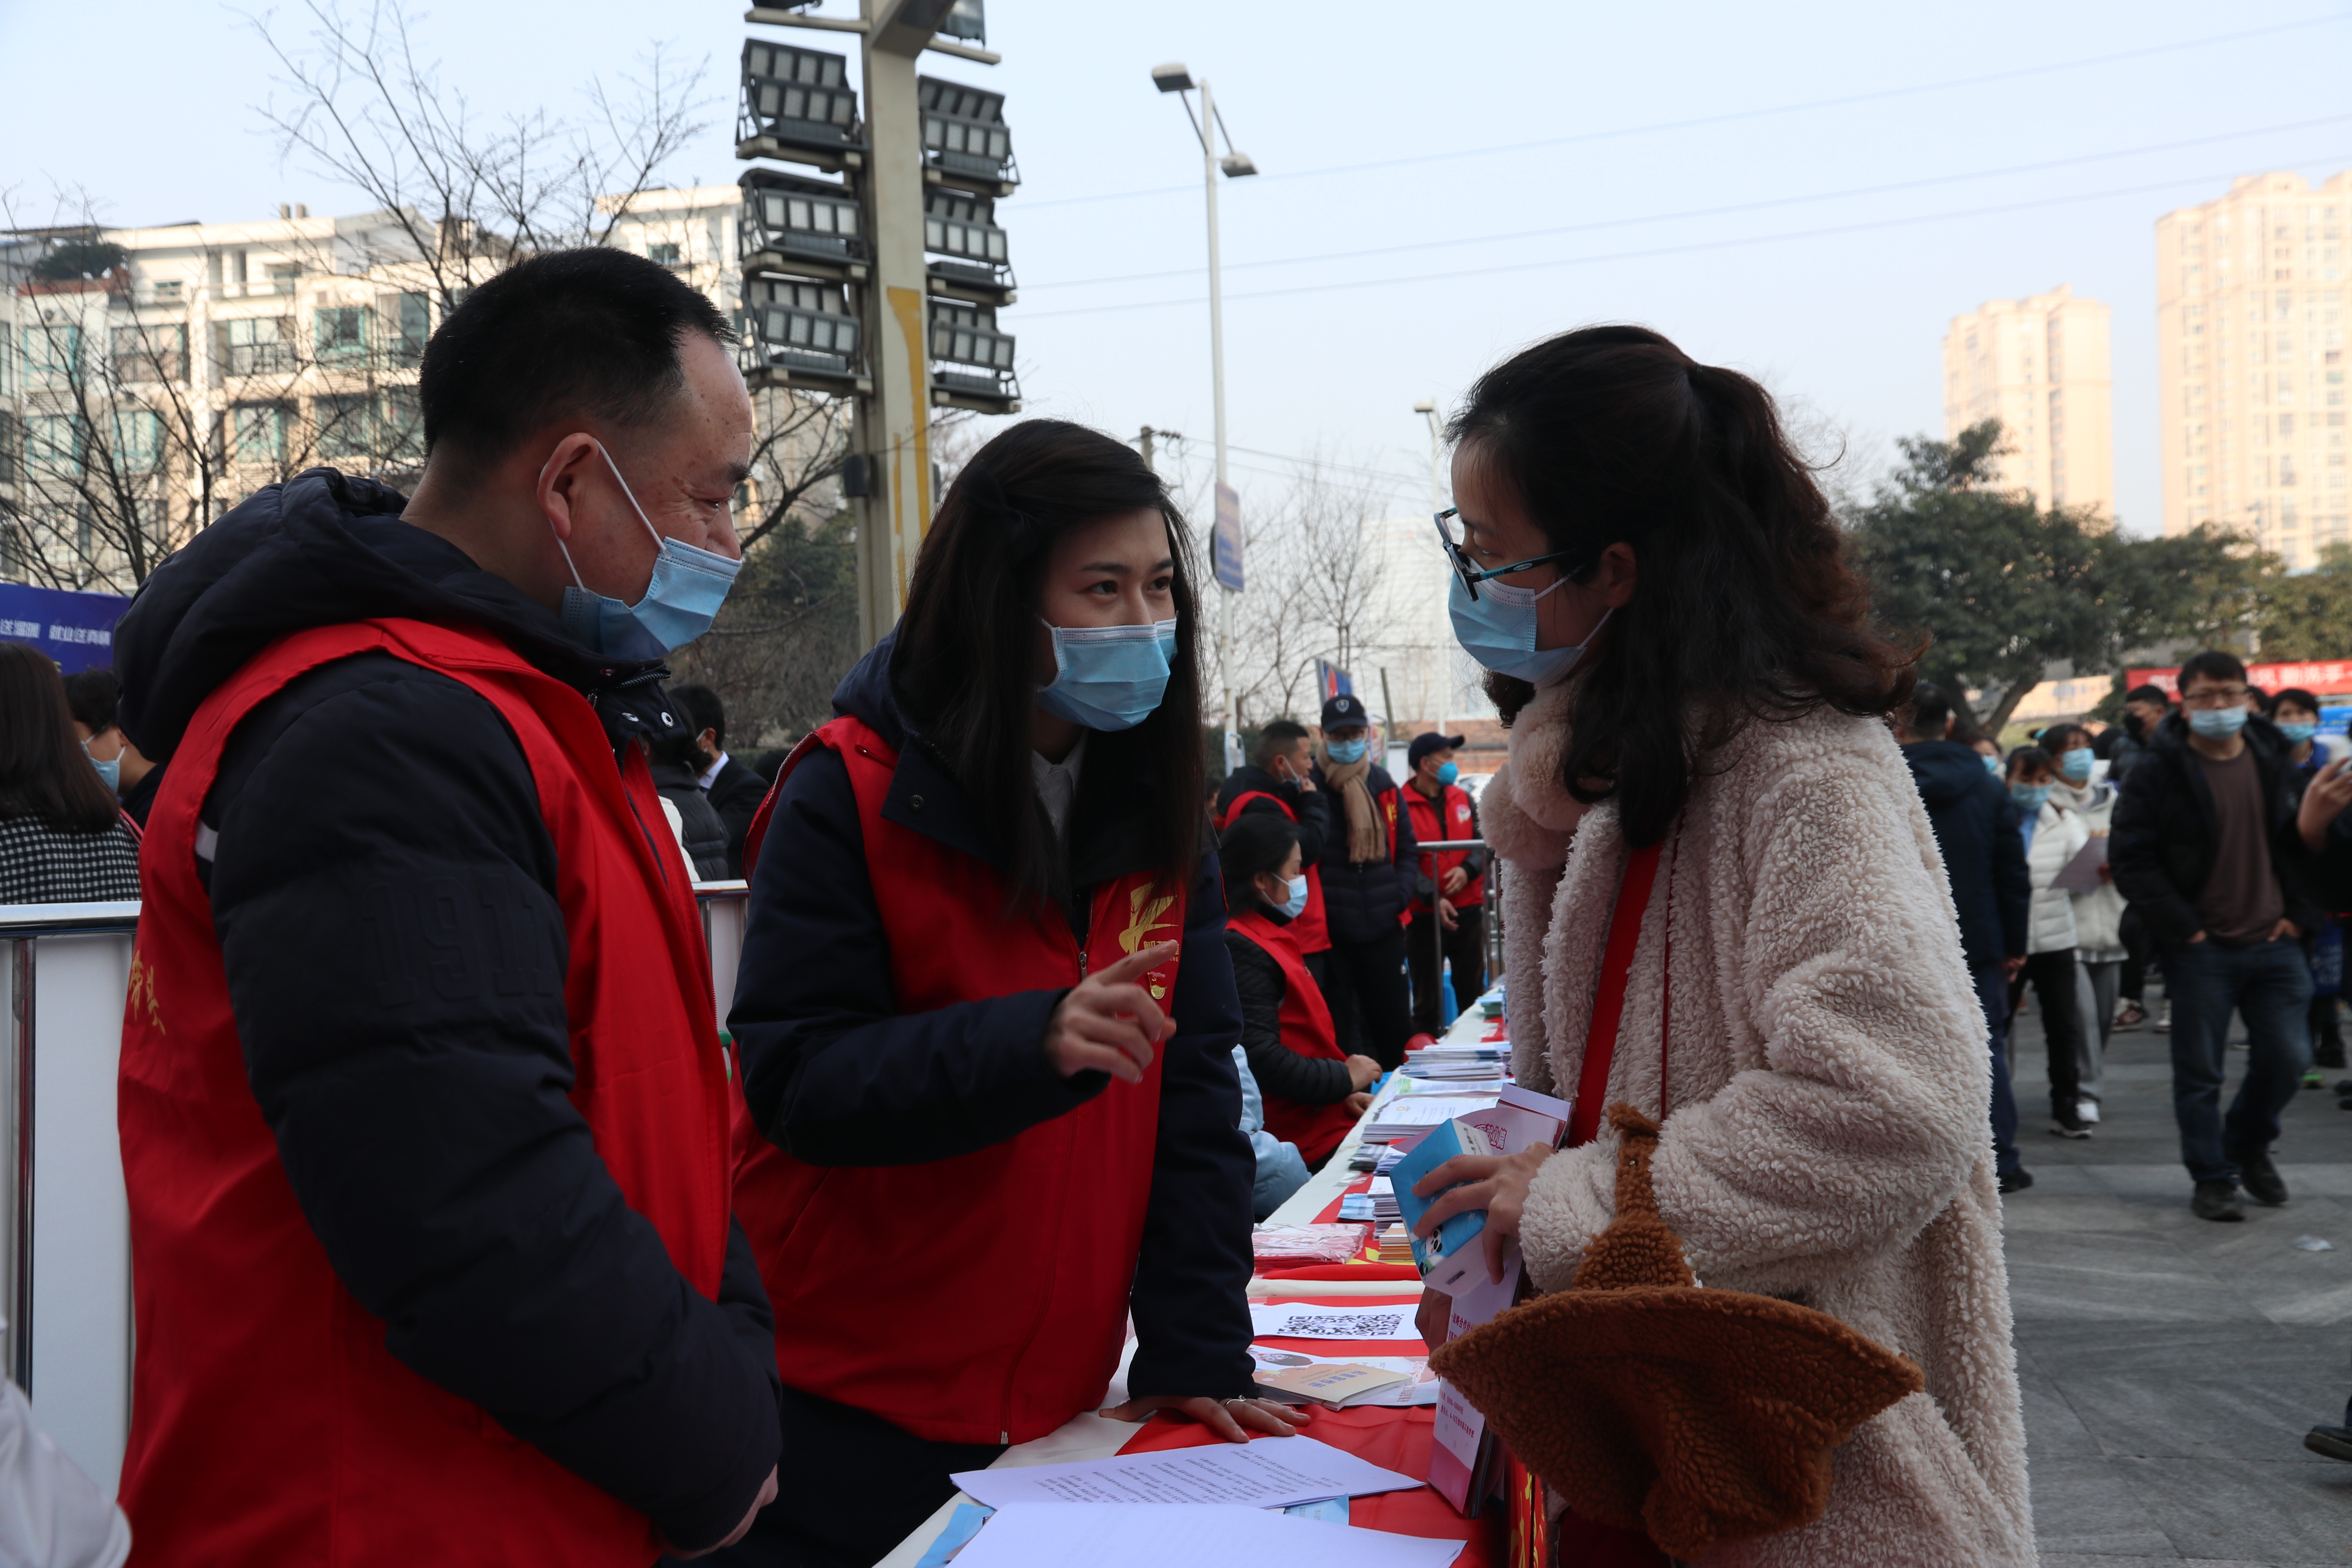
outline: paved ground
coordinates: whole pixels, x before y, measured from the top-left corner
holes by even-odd
[[[2168,1037],[2146,1029],[2115,1037],[2109,1051],[2105,1119],[2086,1142],[2048,1132],[2046,1065],[2038,1025],[2020,1018],[2016,1076],[2023,1159],[2036,1185],[2006,1200],[2007,1247],[2038,1532],[2045,1568],[2114,1568],[2145,1561],[2288,1568],[2352,1564],[2352,1467],[2307,1453],[2300,1437],[2316,1421],[2340,1421],[2352,1387],[2352,1113],[2337,1110],[2333,1093],[2305,1089],[2289,1109],[2274,1157],[2293,1195],[2279,1210],[2249,1204],[2245,1224],[2214,1224],[2192,1216],[2170,1110]],[[2298,1250],[2294,1240],[2310,1235],[2334,1243],[2332,1251]],[[2247,1058],[2233,1050],[2230,1095]]]

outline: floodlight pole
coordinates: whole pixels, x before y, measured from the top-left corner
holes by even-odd
[[[1214,151],[1216,121],[1211,86],[1204,78],[1199,84],[1202,99],[1201,139],[1202,143],[1206,204],[1209,293],[1212,346],[1213,438],[1216,497],[1228,487],[1226,420],[1222,325],[1222,296],[1217,194],[1218,164]],[[1220,586],[1219,667],[1223,690],[1223,755],[1229,771],[1234,764],[1240,730],[1231,664],[1234,590]]]

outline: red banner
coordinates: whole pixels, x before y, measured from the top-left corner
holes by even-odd
[[[2247,667],[2250,683],[2273,693],[2285,688],[2300,688],[2320,695],[2352,692],[2352,659],[2258,664]],[[2170,696],[2178,697],[2177,667],[2169,668],[2136,668],[2126,671],[2128,687],[2154,684]]]

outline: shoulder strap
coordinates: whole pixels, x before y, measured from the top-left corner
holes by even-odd
[[[1569,1125],[1570,1147],[1591,1142],[1600,1128],[1630,971],[1664,847],[1664,840],[1631,851],[1622,874],[1604,949],[1601,978],[1590,1023],[1580,1077]]]

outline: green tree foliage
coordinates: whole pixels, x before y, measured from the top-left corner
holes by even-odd
[[[2164,540],[2123,537],[2085,510],[2036,508],[2027,494],[1993,487],[1994,460],[2003,453],[1998,422],[1986,420],[1948,442],[1916,437],[1900,442],[1906,464],[1857,516],[1853,531],[1857,560],[1870,579],[1874,612],[1883,626],[1906,640],[1924,643],[1921,675],[1946,689],[1961,713],[1997,734],[2025,694],[2061,662],[2080,671],[2112,667],[2131,650],[2169,640],[2229,641],[2260,621],[2277,577],[2278,563],[2236,537],[2204,529]],[[2001,690],[1992,712],[1976,716],[1965,700],[1969,689]]]
[[[829,720],[832,691],[859,656],[855,536],[851,512],[812,524],[797,512],[775,521],[745,554],[744,567],[711,629],[671,660],[678,679],[705,681],[719,694],[730,714],[730,747],[749,755],[764,734],[796,735]]]
[[[2278,580],[2271,588],[2256,623],[2260,631],[2260,654],[2264,660],[2316,660],[2352,658],[2352,547],[2338,544],[2328,548],[2312,572]]]
[[[34,279],[56,281],[103,277],[125,264],[128,256],[121,246],[92,237],[60,239],[29,268]]]

